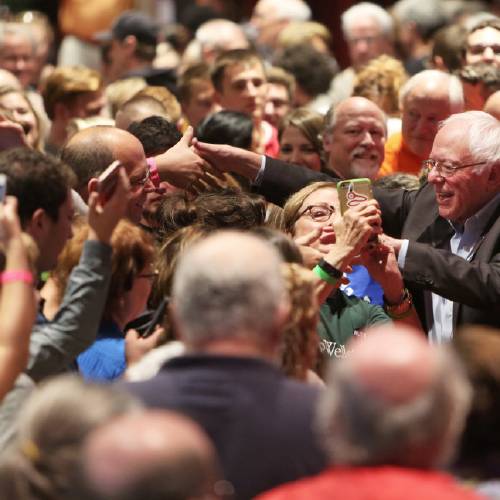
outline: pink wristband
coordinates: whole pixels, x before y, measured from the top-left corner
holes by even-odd
[[[146,159],[150,170],[150,178],[155,187],[159,187],[160,181],[161,181],[156,163],[155,157],[151,157]]]
[[[14,270],[10,271],[5,271],[0,274],[0,284],[4,284],[16,282],[23,282],[30,285],[33,285],[33,276],[31,272],[23,270]]]

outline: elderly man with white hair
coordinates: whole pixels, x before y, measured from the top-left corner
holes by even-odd
[[[430,347],[417,331],[399,326],[383,326],[372,330],[366,337],[353,342],[350,356],[332,365],[327,388],[321,398],[318,421],[321,432],[321,440],[328,453],[331,466],[320,475],[283,486],[259,497],[258,500],[349,499],[420,500],[424,498],[458,500],[477,500],[483,498],[455,482],[452,477],[437,469],[447,464],[460,436],[469,405],[471,390],[462,368],[452,354],[443,348]]]
[[[398,132],[390,136],[386,142],[384,160],[378,175],[383,176],[398,172],[403,172],[418,175],[422,167],[422,162],[428,158],[438,129],[438,124],[452,114],[464,111],[464,99],[462,85],[460,81],[456,76],[436,70],[425,70],[413,76],[400,90],[400,106],[402,110],[402,132]]]
[[[330,91],[330,96],[334,105],[348,97],[352,94],[356,73],[369,61],[383,54],[393,55],[394,51],[394,23],[392,18],[386,10],[376,4],[368,2],[362,2],[352,6],[342,14],[341,21],[343,35],[348,47],[351,65],[340,73],[333,79]]]
[[[315,387],[287,379],[275,365],[280,348],[284,325],[288,315],[289,303],[281,270],[281,260],[275,249],[258,237],[236,232],[220,232],[193,244],[181,256],[175,272],[171,301],[172,312],[177,331],[187,348],[187,354],[167,362],[156,377],[148,381],[128,384],[127,388],[149,407],[176,410],[192,418],[205,430],[214,443],[219,455],[225,479],[232,483],[235,499],[249,499],[279,484],[319,472],[325,465],[324,457],[314,436],[312,427],[314,411],[319,393]]]

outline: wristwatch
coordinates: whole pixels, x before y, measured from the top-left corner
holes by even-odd
[[[384,310],[391,318],[396,320],[404,318],[410,314],[413,303],[412,296],[408,289],[404,288],[402,297],[399,303],[395,304],[388,304],[384,295]]]

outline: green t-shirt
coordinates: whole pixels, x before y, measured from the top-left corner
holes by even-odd
[[[334,295],[330,296],[325,303],[320,306],[320,322],[318,326],[318,333],[321,339],[319,346],[321,352],[330,357],[339,358],[343,358],[346,354],[346,344],[352,336],[362,335],[365,328],[376,324],[390,322],[391,320],[380,306],[371,304],[354,296],[348,296],[338,290]]]

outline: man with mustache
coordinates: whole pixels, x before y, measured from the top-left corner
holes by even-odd
[[[421,162],[428,158],[438,129],[438,124],[452,114],[464,111],[464,100],[461,82],[456,76],[436,70],[425,70],[412,77],[400,90],[400,105],[402,109],[402,132],[393,134],[389,137],[385,146],[385,154],[384,161],[380,170],[380,177],[398,172],[403,172],[418,175],[421,169]]]
[[[375,180],[384,157],[384,146],[387,132],[385,116],[378,106],[368,99],[361,97],[349,97],[330,109],[325,120],[325,130],[323,136],[323,146],[328,155],[327,170],[333,176],[342,179],[365,177]]]
[[[414,303],[424,328],[432,340],[439,343],[451,340],[457,328],[464,324],[482,324],[500,328],[498,309],[500,302],[500,147],[500,121],[483,111],[470,111],[450,116],[441,126],[435,138],[426,166],[429,170],[428,181],[417,191],[375,189],[374,193],[381,206],[384,232],[394,237],[383,240],[395,249],[405,283],[413,295]],[[196,151],[222,170],[232,170],[253,180],[260,193],[273,203],[281,203],[292,193],[313,181],[332,180],[328,175],[265,157],[265,161],[254,153],[225,146],[196,143]]]

